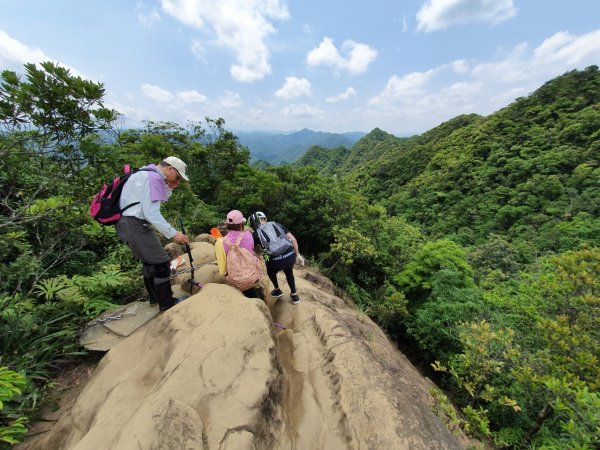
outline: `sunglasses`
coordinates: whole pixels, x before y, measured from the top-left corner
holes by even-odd
[[[182,176],[181,175],[177,169],[175,167],[171,166],[172,169],[174,169],[177,175],[177,180],[179,183],[182,179]]]

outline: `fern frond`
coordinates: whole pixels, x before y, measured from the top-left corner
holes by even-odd
[[[0,294],[0,317],[3,317],[9,314],[18,314],[27,313],[32,311],[34,307],[34,303],[32,299],[27,297],[24,297],[18,294],[11,295],[3,293],[4,294]]]
[[[96,317],[103,312],[110,309],[118,307],[119,306],[115,304],[106,299],[100,298],[91,299],[84,305],[83,312],[88,318],[92,318]]]
[[[104,293],[106,290],[118,288],[127,285],[130,281],[129,276],[116,268],[105,268],[103,272],[86,277],[79,277],[73,282],[78,286],[86,293],[91,296],[95,296]]]
[[[47,302],[51,300],[61,291],[66,288],[70,286],[70,282],[66,276],[62,275],[60,276],[43,280],[37,283],[34,290],[34,294],[44,298]]]
[[[79,287],[75,286],[70,286],[61,290],[57,295],[63,301],[82,305],[86,303],[89,299],[85,294]]]

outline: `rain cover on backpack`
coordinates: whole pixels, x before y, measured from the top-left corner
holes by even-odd
[[[291,242],[280,225],[275,222],[268,222],[259,226],[257,233],[262,246],[268,255],[273,256],[278,256],[290,251],[293,247]]]
[[[239,246],[244,234],[240,233],[234,244],[225,236],[229,244],[229,251],[227,254],[227,267],[226,282],[230,285],[242,291],[249,289],[260,282],[263,274],[259,259],[247,249]]]

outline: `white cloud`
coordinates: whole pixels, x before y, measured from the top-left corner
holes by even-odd
[[[156,10],[156,8],[151,8],[147,6],[142,2],[138,2],[136,6],[138,10],[138,18],[141,23],[148,28],[150,28],[156,23],[160,22],[161,18],[159,14]]]
[[[206,103],[208,98],[195,90],[186,90],[184,91],[179,91],[176,95],[178,99],[185,103]]]
[[[444,30],[452,26],[465,24],[476,22],[488,23],[492,25],[496,25],[515,16],[517,11],[512,0],[428,0],[417,13],[417,29],[427,32]]]
[[[499,93],[490,97],[490,101],[492,104],[499,105],[508,104],[513,101],[517,98],[529,94],[524,88],[519,87],[515,87]]]
[[[312,66],[325,65],[329,65],[334,66],[343,64],[343,59],[334,45],[332,39],[326,36],[318,46],[310,51],[307,56],[307,63]]]
[[[474,108],[477,101],[481,99],[481,94],[483,94],[483,83],[476,81],[463,81],[452,84],[441,90],[438,96],[433,97],[435,101],[443,100],[448,103],[457,106],[460,111],[467,111],[470,109]]]
[[[4,31],[0,31],[0,61],[2,66],[9,66],[21,70],[24,63],[36,63],[46,61],[51,59],[39,48],[31,48],[12,38],[6,33]]]
[[[600,60],[600,29],[584,35],[577,36],[561,32],[547,38],[535,49],[523,42],[508,51],[502,59],[482,62],[459,60],[424,71],[390,76],[383,90],[369,101],[369,107],[363,113],[365,119],[379,127],[398,130],[398,124],[402,124],[410,132],[427,130],[444,121],[463,113],[489,114],[505,106],[519,97],[528,95],[548,80],[576,68],[582,69]]]
[[[534,59],[544,64],[553,63],[559,63],[565,65],[577,65],[580,61],[589,60],[596,60],[600,59],[600,30],[595,31],[579,37],[573,36],[566,32],[559,32],[544,41],[534,52]]]
[[[282,108],[281,113],[282,116],[288,118],[312,118],[321,116],[326,112],[318,106],[312,106],[305,104],[293,104],[286,107]]]
[[[463,59],[459,60],[457,60],[452,62],[452,67],[455,72],[463,74],[468,72],[469,68],[467,61]]]
[[[208,61],[206,57],[206,49],[202,41],[198,39],[193,39],[190,45],[190,49],[193,56],[199,61],[205,64],[208,64]]]
[[[279,0],[161,0],[163,10],[184,24],[215,35],[214,44],[231,49],[236,54],[236,61],[229,70],[233,78],[239,81],[248,82],[260,80],[272,72],[269,62],[270,52],[266,44],[267,37],[277,31],[270,22],[276,20],[282,21],[289,19],[289,13],[286,5]]]
[[[120,118],[127,124],[122,127],[137,127],[142,126],[144,121],[150,120],[156,116],[157,120],[160,116],[155,115],[157,111],[153,112],[144,108],[135,106],[131,106],[131,104],[125,104],[118,101],[112,101],[111,99],[107,99],[105,103],[106,107],[118,111],[123,117]]]
[[[595,64],[600,60],[600,29],[578,37],[564,32],[559,32],[543,41],[541,45],[532,51],[528,51],[528,46],[524,43],[517,45],[506,59],[500,61],[477,64],[472,71],[472,75],[490,82],[497,80],[505,83],[534,81],[541,83],[566,71],[578,67],[582,68],[588,65]]]
[[[120,112],[129,126],[137,127],[142,126],[144,121],[150,120],[157,121],[170,121],[178,123],[183,123],[187,121],[198,121],[204,116],[218,115],[206,112],[211,106],[206,96],[195,90],[181,90],[174,93],[155,85],[143,84],[140,89],[144,97],[130,93],[120,97],[116,101],[110,94],[106,104]],[[221,104],[218,111],[223,109]],[[127,102],[122,103],[125,97]]]
[[[326,98],[325,101],[331,103],[335,103],[341,101],[347,100],[350,98],[356,97],[357,93],[355,89],[352,87],[348,87],[344,92],[337,95],[331,96]]]
[[[480,63],[475,65],[470,73],[477,78],[484,79],[491,83],[500,82],[507,83],[524,81],[532,75],[523,64],[527,64],[529,51],[526,43],[521,43],[514,47],[510,53],[503,59],[496,61]]]
[[[384,90],[375,98],[371,99],[369,103],[373,105],[394,103],[400,101],[404,101],[408,102],[424,93],[424,89],[436,71],[433,69],[425,72],[415,72],[400,76],[394,75],[390,77]]]
[[[340,53],[333,43],[331,38],[325,36],[318,47],[312,49],[307,55],[306,61],[309,66],[331,66],[339,70],[346,70],[353,74],[359,74],[365,72],[368,68],[369,64],[375,60],[377,56],[377,51],[373,48],[365,44],[358,43],[351,40],[344,41],[342,45],[342,52]],[[343,53],[347,57],[342,56]]]
[[[202,28],[206,25],[204,20],[205,12],[210,6],[210,2],[204,2],[193,0],[162,0],[161,3],[162,9],[168,14],[174,17],[181,22],[192,27]]]
[[[173,100],[173,95],[168,91],[157,86],[148,84],[142,84],[141,87],[142,92],[148,97],[155,101],[160,102],[167,102]]]
[[[261,122],[264,120],[265,116],[265,112],[261,109],[250,109],[249,114],[250,119],[253,120]]]
[[[398,23],[400,27],[400,29],[402,33],[406,33],[408,30],[408,22],[407,18],[405,14],[401,14],[403,15],[400,17],[395,17],[393,18],[393,22]]]
[[[244,105],[239,94],[229,91],[225,91],[225,94],[219,98],[219,104],[221,108],[227,109],[231,109],[238,108]]]
[[[535,50],[535,56],[543,58],[551,56],[557,52],[557,50],[572,43],[574,39],[569,33],[563,32],[559,32],[543,41],[541,45]]]
[[[280,98],[288,99],[296,97],[305,96],[310,96],[311,84],[307,79],[290,76],[285,78],[285,83],[280,89],[275,92],[275,95]]]
[[[70,71],[71,75],[78,76],[84,79],[90,80],[94,80],[94,78],[86,75],[80,71],[74,68],[55,60],[47,55],[39,48],[33,48],[26,45],[9,36],[8,34],[0,30],[0,67],[20,73],[23,73],[23,65],[26,63],[33,63],[37,64],[48,61],[67,69]]]

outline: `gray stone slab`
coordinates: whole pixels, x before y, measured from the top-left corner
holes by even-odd
[[[112,310],[106,311],[97,318],[89,322],[80,337],[80,343],[86,348],[90,350],[101,351],[107,351],[115,345],[121,340],[128,336],[159,314],[158,306],[151,306],[146,302],[135,301],[126,305],[120,306]]]

